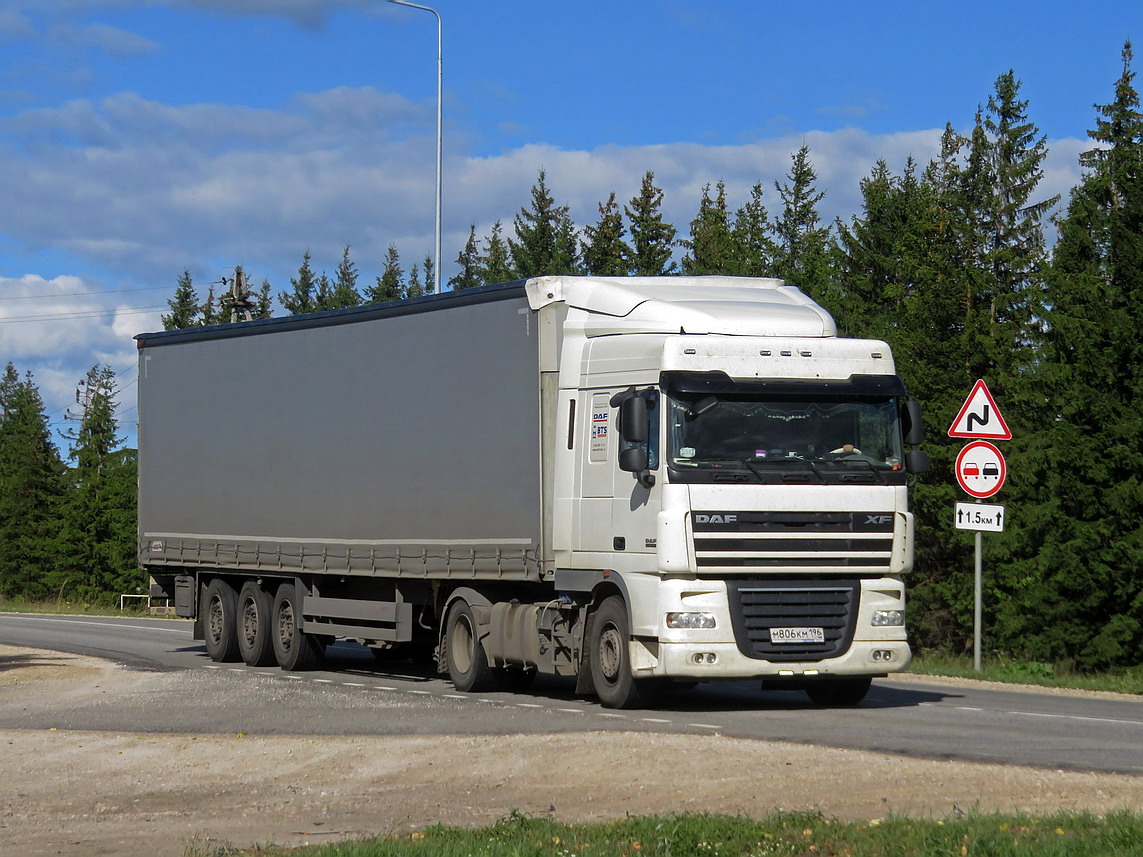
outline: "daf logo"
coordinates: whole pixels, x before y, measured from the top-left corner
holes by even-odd
[[[709,515],[703,514],[695,514],[695,521],[698,523],[709,523],[724,524],[737,523],[737,515],[733,514],[728,514],[724,515],[720,514]]]
[[[866,524],[881,525],[891,522],[893,517],[892,515],[867,515]]]

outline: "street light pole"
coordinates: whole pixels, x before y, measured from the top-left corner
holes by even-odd
[[[435,16],[437,21],[438,49],[436,155],[436,204],[435,227],[435,262],[434,291],[439,294],[441,290],[442,202],[442,139],[443,45],[441,16],[434,8],[402,0],[386,0],[391,3],[430,12]]]

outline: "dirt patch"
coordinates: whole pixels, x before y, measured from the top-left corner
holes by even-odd
[[[1037,770],[958,762],[938,762],[844,750],[706,736],[625,732],[465,737],[269,737],[69,731],[34,727],[0,732],[0,854],[182,855],[188,846],[319,843],[435,824],[475,825],[489,823],[515,809],[571,821],[670,811],[701,811],[760,816],[778,809],[814,809],[840,818],[878,818],[890,813],[943,817],[959,808],[984,811],[1084,809],[1099,812],[1143,805],[1143,778]],[[131,697],[162,676],[128,671],[98,660],[0,647],[0,698]]]

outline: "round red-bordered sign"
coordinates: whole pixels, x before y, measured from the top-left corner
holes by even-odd
[[[1006,479],[1006,464],[1003,454],[994,444],[986,441],[975,441],[966,445],[958,455],[955,465],[956,478],[962,489],[971,496],[982,499],[995,495],[1002,487]]]

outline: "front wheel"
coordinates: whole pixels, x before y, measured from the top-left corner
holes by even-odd
[[[871,685],[871,677],[862,677],[858,678],[845,678],[819,679],[806,686],[806,692],[812,702],[821,706],[839,707],[856,705],[864,699]]]
[[[471,606],[459,597],[448,610],[445,639],[445,657],[449,676],[457,690],[464,692],[483,692],[496,689],[498,683],[496,674],[489,665],[487,655],[479,638],[479,630]]]
[[[640,688],[632,674],[630,659],[630,638],[629,621],[625,603],[620,596],[611,596],[604,600],[596,612],[592,626],[589,647],[591,675],[598,698],[604,707],[621,709],[639,707],[643,700]]]

